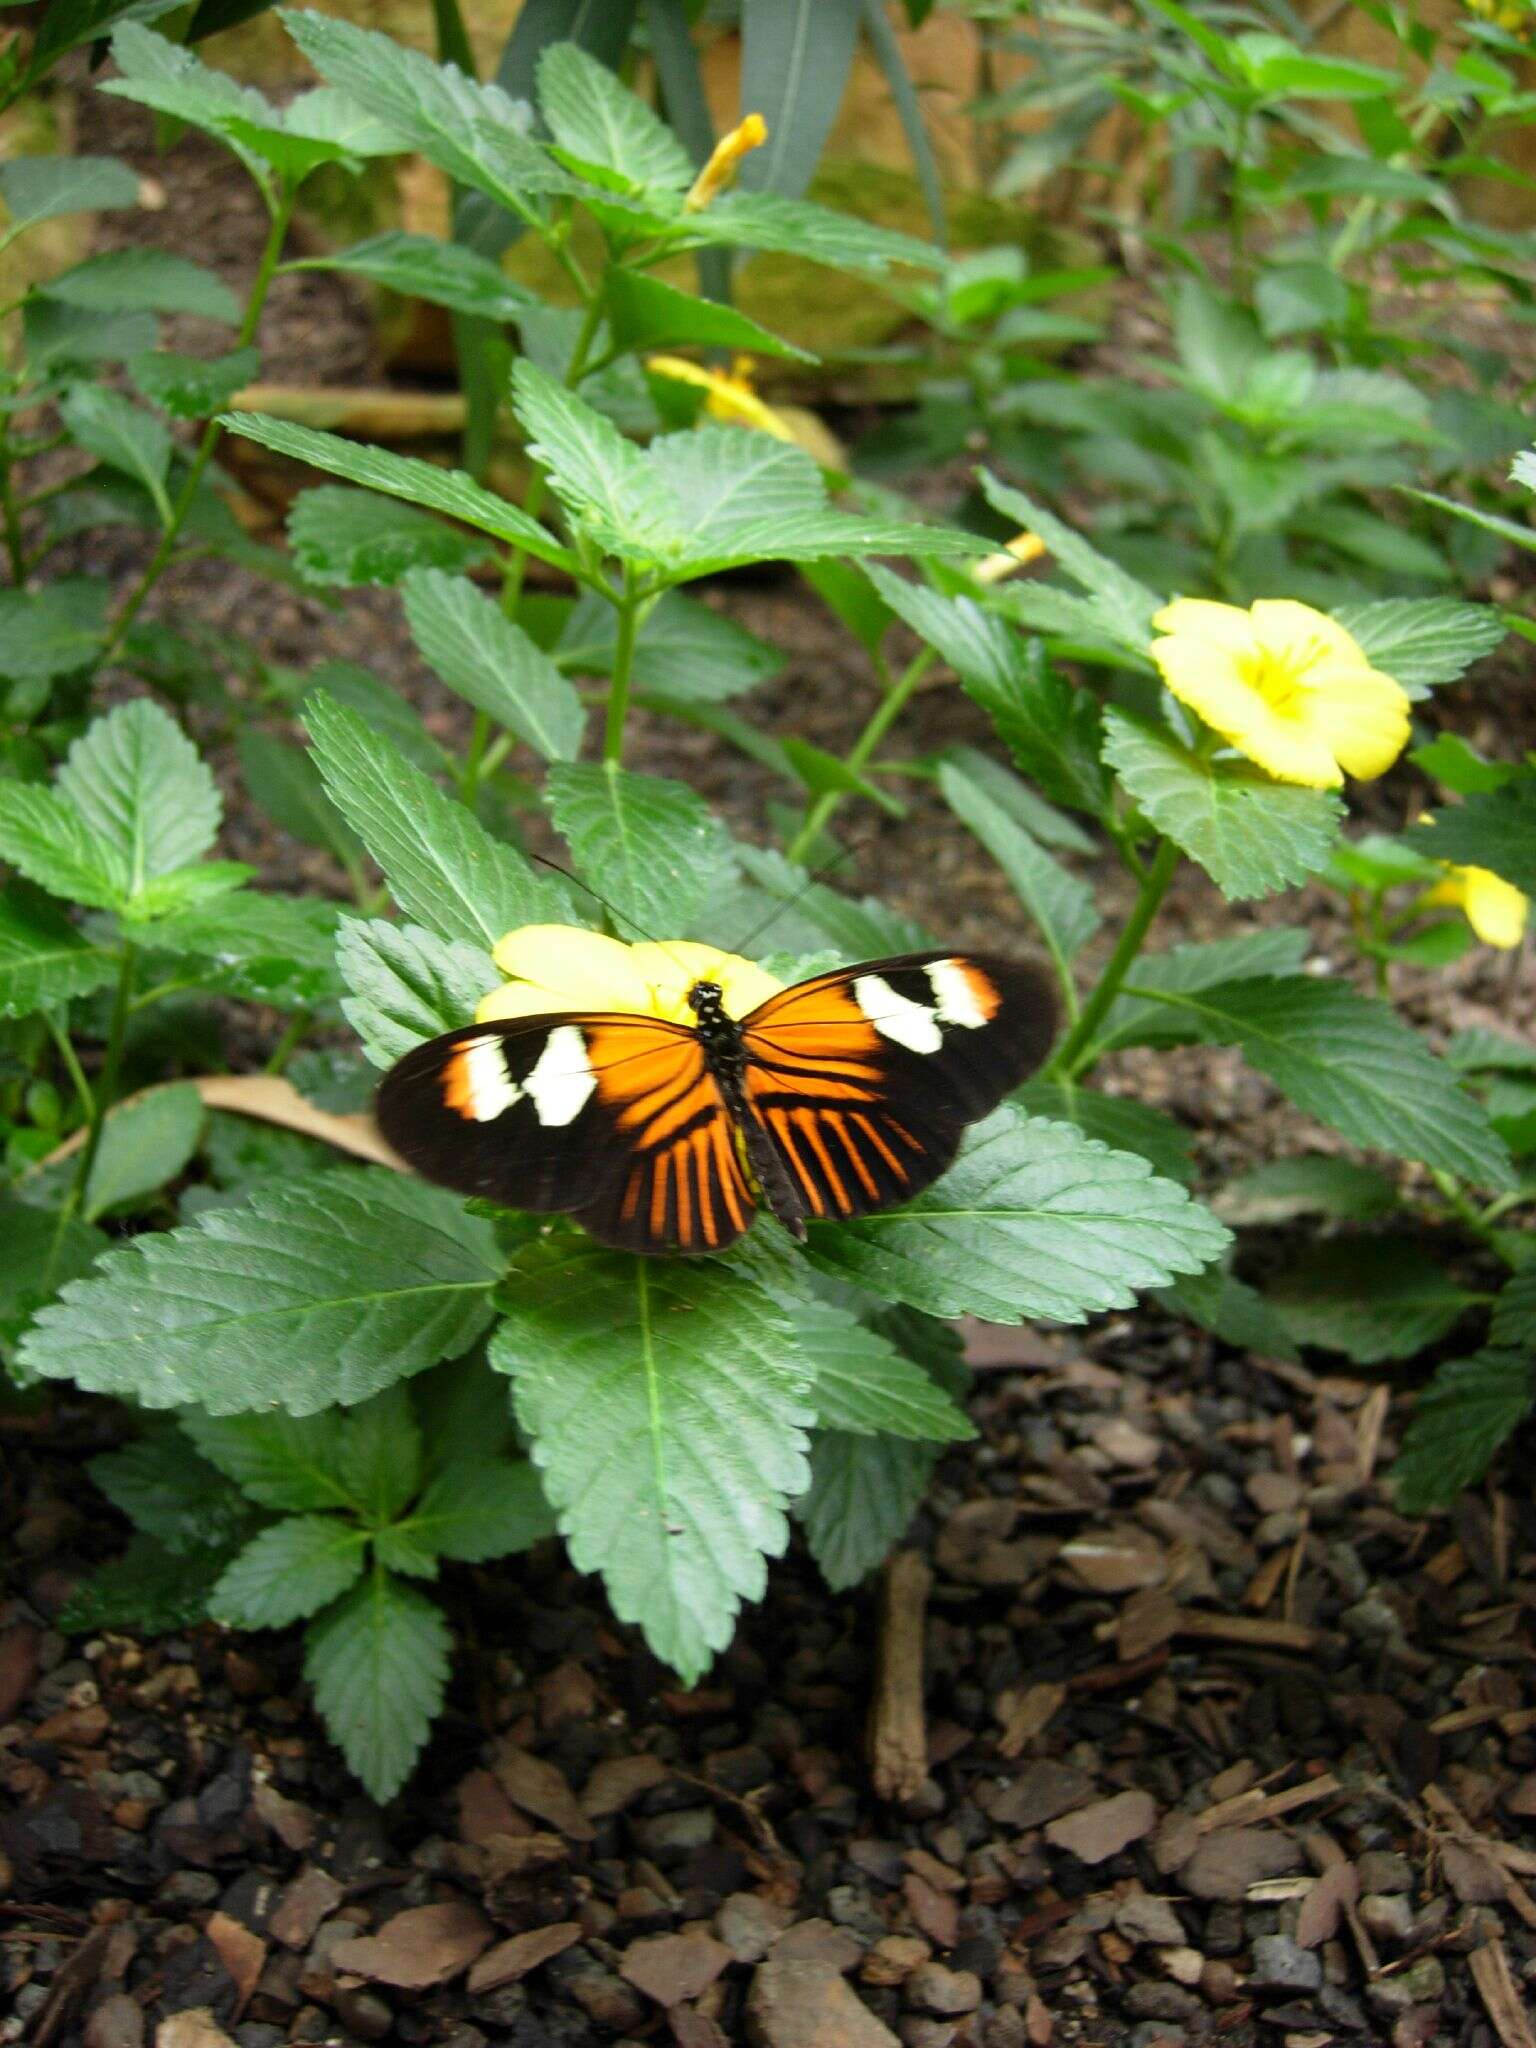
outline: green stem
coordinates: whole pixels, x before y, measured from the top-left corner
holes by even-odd
[[[848,754],[844,764],[854,773],[862,773],[937,657],[933,649],[923,649],[887,691]],[[824,791],[810,807],[800,828],[785,854],[791,862],[801,862],[825,829],[842,801],[843,792]]]
[[[1233,152],[1233,175],[1228,211],[1228,235],[1230,282],[1234,295],[1242,290],[1246,281],[1247,261],[1246,244],[1247,212],[1243,181],[1253,110],[1245,104],[1237,112],[1237,134]]]
[[[623,595],[617,606],[617,635],[608,695],[603,757],[605,764],[617,766],[622,760],[635,646],[641,609],[633,567],[625,565]]]
[[[1073,1078],[1082,1070],[1099,1026],[1114,1001],[1143,944],[1179,863],[1179,851],[1171,841],[1162,840],[1143,880],[1138,898],[1103,973],[1076,1021],[1046,1067],[1044,1077],[1054,1079]]]
[[[68,1206],[71,1213],[83,1209],[100,1143],[108,1105],[116,1090],[130,1008],[137,955],[133,944],[124,943],[122,952],[105,1056],[97,1087],[93,1092],[92,1109]]]
[[[1358,199],[1347,215],[1340,231],[1327,255],[1328,267],[1341,274],[1359,244],[1370,222],[1384,204],[1380,199],[1367,195]],[[1440,120],[1443,110],[1438,104],[1432,104],[1423,108],[1409,126],[1414,145],[1423,142]],[[1390,166],[1400,166],[1414,152],[1406,150],[1397,153],[1387,160]]]
[[[301,1007],[291,1018],[276,1044],[264,1070],[267,1075],[281,1075],[294,1051],[298,1049],[311,1022],[311,1012]]]
[[[12,584],[18,587],[24,583],[27,573],[27,566],[13,477],[13,450],[8,435],[0,437],[0,505],[3,509],[5,545],[10,564]]]
[[[216,419],[207,423],[157,548],[139,580],[110,627],[97,664],[103,667],[113,654],[171,558],[181,529],[191,510],[205,472],[223,435],[223,428]],[[293,211],[295,193],[285,185],[273,209],[270,229],[250,292],[235,347],[243,347],[252,342],[277,265]]]
[[[1455,1176],[1444,1170],[1432,1167],[1430,1174],[1437,1189],[1458,1220],[1470,1235],[1486,1246],[1508,1267],[1514,1263],[1503,1255],[1497,1243],[1497,1235],[1484,1214],[1466,1194]]]
[[[432,0],[438,60],[456,65],[467,77],[475,78],[476,70],[473,53],[457,0]]]
[[[87,1120],[93,1115],[95,1105],[94,1096],[68,1035],[52,1011],[44,1011],[45,1021],[54,1041],[62,1063],[72,1082]]]
[[[476,709],[471,737],[460,778],[460,799],[467,806],[473,805],[480,781],[491,733],[491,719],[487,712]]]
[[[567,389],[574,389],[587,372],[587,355],[601,321],[602,301],[600,294],[588,292],[583,278],[582,285],[587,301],[583,323],[577,335],[563,381]],[[506,559],[500,601],[505,617],[515,618],[521,596],[528,560],[527,547],[515,546]],[[547,479],[544,470],[534,467],[524,496],[522,508],[531,518],[539,518],[547,490]]]

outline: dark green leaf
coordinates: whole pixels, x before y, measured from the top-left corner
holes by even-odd
[[[1527,895],[1536,897],[1536,773],[1527,773],[1497,789],[1436,812],[1431,823],[1415,826],[1405,835],[1410,845],[1433,858],[1491,869]]]
[[[298,494],[288,514],[288,536],[298,568],[308,582],[319,585],[395,584],[411,570],[463,570],[486,558],[490,551],[486,543],[413,506],[381,497],[374,492],[324,485]]]
[[[1481,1480],[1496,1452],[1528,1416],[1536,1389],[1529,1353],[1487,1349],[1470,1357],[1442,1363],[1418,1401],[1397,1461],[1391,1469],[1399,1511],[1420,1515],[1452,1504],[1458,1493]]]
[[[385,1803],[401,1787],[425,1742],[445,1692],[452,1643],[450,1631],[439,1609],[422,1594],[376,1566],[364,1581],[311,1623],[307,1633],[305,1667],[321,1716],[350,1766],[374,1799]]]
[[[605,299],[615,341],[638,352],[676,347],[726,348],[814,363],[814,355],[776,335],[732,307],[684,291],[639,271],[619,266],[609,272]]]
[[[368,1525],[376,1527],[394,1520],[418,1490],[422,1474],[422,1441],[407,1387],[398,1383],[351,1409],[342,1419],[338,1449],[338,1472],[351,1500]]]
[[[568,843],[577,872],[640,937],[675,935],[687,927],[728,868],[729,848],[723,828],[699,796],[679,782],[634,774],[609,764],[555,763],[545,785],[552,818]]]
[[[49,279],[42,289],[50,296],[89,311],[110,312],[146,309],[158,313],[191,315],[231,325],[238,324],[242,308],[232,292],[216,274],[188,258],[164,249],[144,247],[118,249],[96,255]]]
[[[0,195],[9,217],[5,233],[8,239],[49,218],[77,212],[127,208],[139,204],[139,180],[130,167],[115,158],[98,156],[16,157],[0,166]]]
[[[141,697],[94,720],[83,737],[73,744],[57,779],[57,787],[99,841],[114,851],[130,898],[150,881],[196,862],[213,845],[223,812],[215,780],[191,742],[166,712]]]
[[[153,1637],[194,1625],[207,1617],[208,1598],[230,1555],[227,1546],[211,1546],[192,1556],[169,1550],[149,1535],[135,1535],[122,1557],[103,1567],[75,1588],[56,1619],[64,1633],[83,1634],[104,1630],[137,1630]]]
[[[486,1455],[454,1461],[431,1481],[403,1527],[430,1554],[467,1562],[480,1562],[522,1551],[556,1533],[556,1520],[541,1487],[538,1472],[528,1460]]]
[[[1228,1224],[1243,1226],[1283,1224],[1304,1215],[1322,1215],[1334,1220],[1367,1221],[1389,1215],[1398,1203],[1397,1185],[1378,1169],[1338,1156],[1309,1155],[1270,1161],[1229,1182],[1211,1201],[1216,1213]]]
[[[292,1514],[346,1508],[349,1503],[339,1475],[339,1452],[342,1417],[340,1410],[328,1409],[301,1418],[279,1413],[215,1417],[193,1409],[179,1417],[181,1427],[205,1459],[234,1482],[249,1499],[266,1508]]]
[[[352,994],[342,1002],[342,1009],[362,1040],[365,1056],[380,1068],[391,1065],[423,1040],[473,1021],[479,1000],[498,984],[498,973],[486,950],[468,942],[444,940],[416,926],[345,918],[342,922],[336,947],[338,964]]]
[[[256,1534],[227,1567],[208,1598],[209,1615],[226,1626],[245,1630],[281,1628],[312,1615],[352,1587],[363,1570],[366,1539],[362,1532],[335,1515],[288,1516]]]
[[[547,760],[571,760],[579,752],[587,714],[574,687],[545,652],[488,597],[462,575],[451,576],[432,566],[414,570],[403,581],[405,618],[422,656],[448,685],[499,724],[507,726]]]
[[[417,297],[465,314],[497,321],[516,321],[537,301],[528,290],[505,276],[494,262],[464,246],[429,235],[390,231],[374,236],[343,251],[289,264],[289,269],[330,268],[361,276],[403,295]]]

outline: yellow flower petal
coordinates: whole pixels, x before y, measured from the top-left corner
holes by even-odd
[[[780,989],[783,985],[753,962],[695,941],[643,942],[630,948],[632,964],[649,985],[656,1014],[671,1016],[675,1022],[693,1023],[693,1014],[687,1002],[687,991],[700,980],[712,980],[721,986],[723,1007],[730,1016],[740,1018]]]
[[[1240,653],[1250,652],[1255,645],[1255,632],[1250,614],[1240,607],[1205,599],[1178,598],[1163,607],[1153,617],[1152,624],[1161,633],[1182,638],[1186,636]]]
[[[1477,937],[1485,943],[1506,950],[1520,946],[1529,915],[1529,901],[1521,891],[1492,871],[1476,867],[1464,867],[1454,871],[1463,881],[1465,915]]]
[[[1374,779],[1386,771],[1398,757],[1410,738],[1409,700],[1396,681],[1368,667],[1348,668],[1328,666],[1314,672],[1307,682],[1308,706],[1305,719],[1326,743],[1343,771],[1360,780]]]
[[[739,369],[729,374],[692,363],[686,359],[668,354],[658,354],[646,358],[646,367],[651,373],[703,389],[707,394],[705,410],[711,417],[726,423],[747,425],[793,443],[796,438],[792,427],[757,395],[745,373]]]
[[[1046,544],[1035,534],[1025,529],[1007,543],[1000,552],[987,556],[971,569],[972,580],[987,586],[999,582],[1048,552]]]
[[[1336,787],[1343,781],[1338,765],[1322,742],[1276,713],[1261,693],[1247,679],[1239,652],[1208,639],[1178,635],[1154,643],[1152,653],[1169,691],[1244,754],[1276,778],[1313,787]]]
[[[708,161],[699,174],[684,200],[684,212],[700,210],[732,182],[741,159],[767,141],[769,131],[761,114],[751,113],[717,143]]]
[[[702,979],[720,984],[724,1009],[733,1017],[742,1017],[783,986],[752,961],[693,941],[627,943],[602,934],[564,925],[524,926],[502,937],[492,955],[510,981],[481,1000],[475,1016],[478,1022],[521,1018],[571,1010],[608,1011],[658,1016],[686,1025],[695,1022],[687,992]]]

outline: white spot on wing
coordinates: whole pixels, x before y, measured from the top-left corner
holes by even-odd
[[[937,1004],[937,1015],[941,1023],[974,1029],[982,1027],[989,1021],[977,998],[966,971],[961,963],[953,959],[931,963],[926,970]]]
[[[524,1082],[522,1091],[533,1101],[540,1123],[547,1127],[567,1126],[575,1120],[598,1085],[589,1063],[581,1029],[571,1024],[553,1029],[538,1060]]]
[[[879,975],[865,974],[856,978],[853,985],[854,995],[868,1022],[883,1036],[919,1054],[930,1054],[939,1051],[942,1041],[939,1013],[901,995]]]
[[[471,1114],[476,1121],[493,1121],[515,1105],[524,1092],[508,1074],[501,1041],[494,1036],[466,1042],[458,1056],[464,1061],[467,1084],[465,1094]]]

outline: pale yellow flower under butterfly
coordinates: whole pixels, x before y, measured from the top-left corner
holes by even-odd
[[[1329,616],[1293,599],[1264,599],[1247,608],[1201,599],[1177,599],[1160,610],[1152,621],[1161,636],[1150,651],[1169,691],[1240,752],[1279,781],[1317,788],[1337,788],[1346,776],[1372,780],[1392,765],[1407,743],[1410,734],[1409,699],[1396,680],[1376,670],[1352,636]]]
[[[616,1012],[655,1016],[690,1026],[696,1021],[687,1000],[688,990],[701,979],[719,984],[725,1013],[739,1020],[784,986],[753,962],[710,946],[684,940],[630,944],[587,929],[558,925],[530,925],[506,933],[493,949],[493,958],[509,981],[482,999],[475,1014],[479,1023],[564,1012]]]

